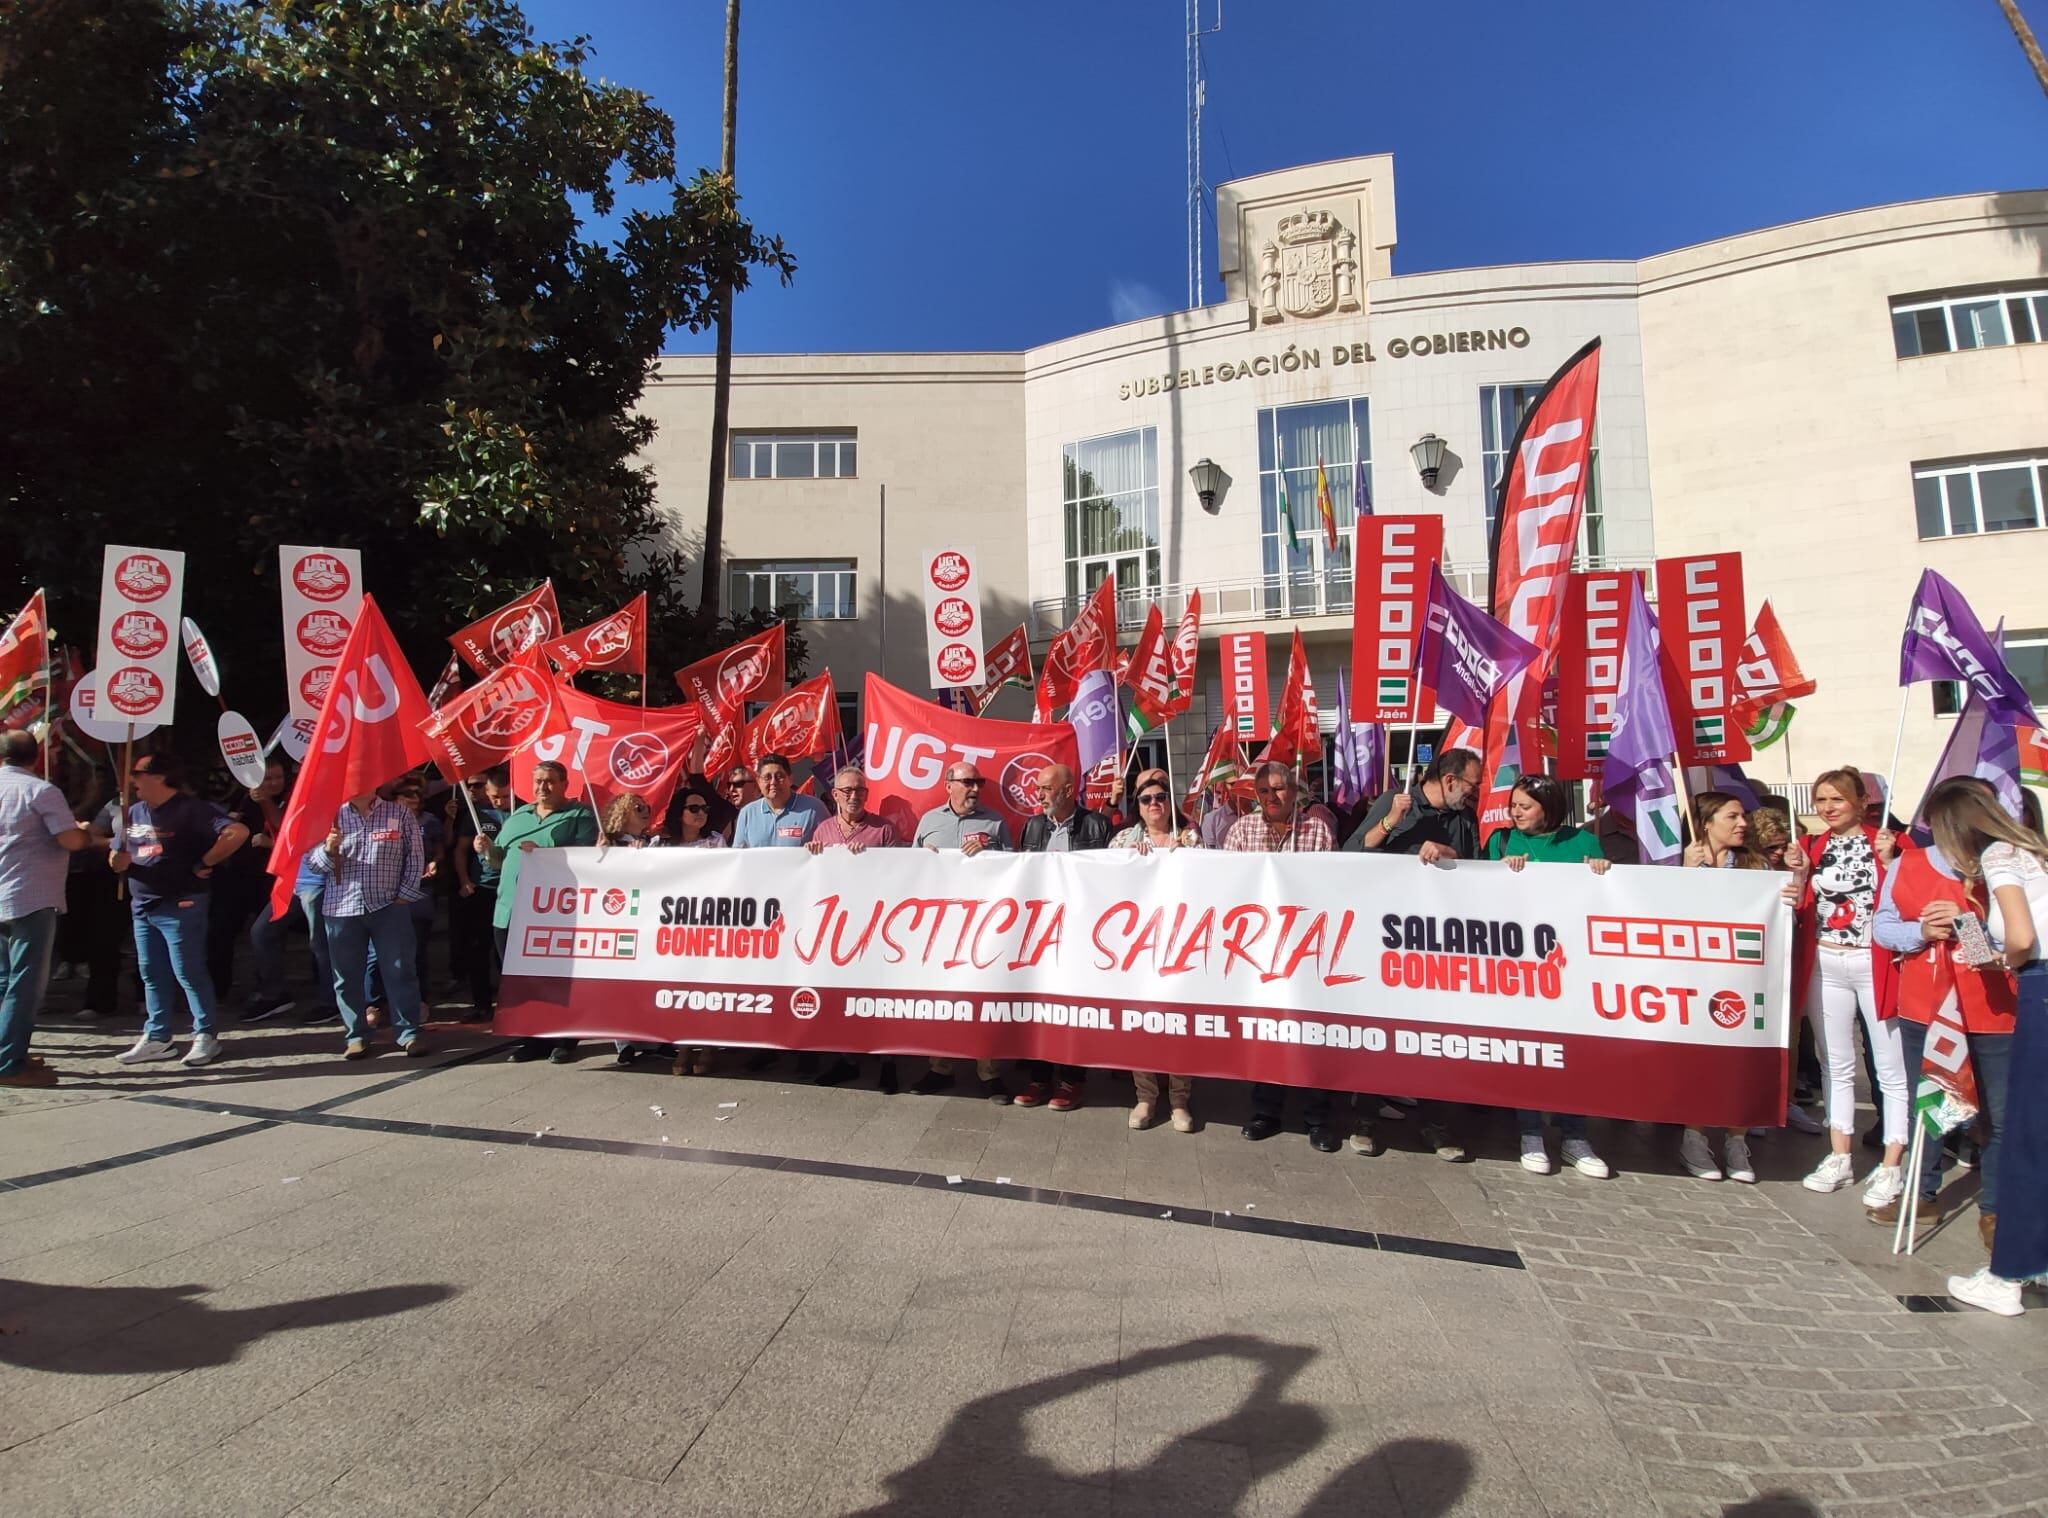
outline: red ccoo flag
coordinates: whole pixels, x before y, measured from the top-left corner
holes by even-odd
[[[5,711],[26,698],[44,679],[49,659],[48,628],[45,594],[40,588],[30,598],[20,613],[0,633],[0,711]]]
[[[307,850],[322,844],[341,806],[350,798],[371,791],[425,762],[430,754],[419,724],[429,716],[426,699],[371,596],[365,596],[323,700],[314,736],[277,833],[268,868],[276,878],[270,901],[271,917],[280,917],[290,904],[300,862]]]
[[[1495,699],[1488,712],[1479,816],[1482,840],[1508,824],[1507,798],[1519,773],[1539,767],[1542,694],[1556,663],[1571,563],[1580,533],[1595,425],[1601,345],[1596,337],[1571,357],[1553,376],[1526,409],[1505,457],[1493,542],[1491,614],[1538,653]]]
[[[1293,634],[1288,671],[1275,733],[1262,760],[1292,765],[1322,758],[1317,700],[1309,673],[1303,641],[1297,627]]]

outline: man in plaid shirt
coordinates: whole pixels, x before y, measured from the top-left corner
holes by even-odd
[[[305,857],[310,872],[326,877],[322,905],[345,1036],[345,1059],[362,1059],[369,1054],[369,1031],[364,1000],[370,946],[374,946],[401,1052],[414,1056],[428,1052],[419,1032],[421,1005],[410,905],[423,894],[419,883],[425,869],[423,839],[416,814],[373,791],[350,799],[339,811],[323,846]]]
[[[1259,765],[1253,776],[1258,809],[1237,820],[1226,834],[1223,847],[1228,852],[1333,852],[1336,846],[1329,823],[1300,809],[1298,781],[1288,767],[1275,761]],[[1271,1137],[1281,1129],[1287,1086],[1255,1082],[1252,1086],[1253,1117],[1242,1129],[1245,1139],[1257,1141]],[[1304,1091],[1304,1115],[1312,1148],[1329,1154],[1341,1148],[1342,1137],[1330,1124],[1331,1091],[1310,1088]]]
[[[1272,761],[1258,767],[1253,776],[1258,808],[1231,824],[1222,846],[1228,852],[1334,852],[1335,838],[1327,821],[1298,809],[1298,787],[1292,772],[1284,765]]]

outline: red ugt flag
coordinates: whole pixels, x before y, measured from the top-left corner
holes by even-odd
[[[374,790],[426,761],[430,751],[419,726],[429,715],[426,699],[371,596],[365,596],[324,698],[311,745],[278,831],[268,868],[276,878],[270,900],[271,917],[281,916],[290,904],[300,861],[307,850],[322,844],[345,800]]]
[[[560,629],[560,615],[550,579],[452,635],[448,640],[478,674],[487,674],[529,648],[558,636]]]
[[[1083,674],[1099,669],[1114,671],[1117,615],[1114,576],[1103,579],[1073,622],[1053,639],[1041,668],[1037,689],[1036,721],[1049,723],[1054,708],[1070,704]]]
[[[717,733],[734,722],[750,700],[771,700],[783,694],[786,685],[784,624],[778,624],[675,672],[674,677],[681,691],[703,709],[707,730]]]
[[[1312,762],[1322,757],[1317,701],[1310,676],[1303,642],[1298,627],[1293,634],[1289,665],[1277,728],[1264,757],[1268,761],[1291,765],[1299,761]]]
[[[765,754],[779,754],[793,762],[825,754],[840,740],[841,724],[829,667],[819,676],[793,687],[747,725],[740,743],[739,759],[751,772]]]
[[[646,674],[647,595],[644,591],[612,615],[543,644],[543,652],[565,676],[589,669],[628,674]]]
[[[537,666],[537,654],[531,651],[491,672],[487,678],[431,712],[421,725],[432,759],[452,782],[459,783],[468,777],[509,761],[549,730],[561,691],[552,677]]]

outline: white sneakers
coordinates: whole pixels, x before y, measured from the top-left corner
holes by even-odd
[[[179,1058],[177,1046],[169,1040],[152,1040],[144,1036],[128,1049],[116,1056],[117,1062],[130,1065],[148,1062],[165,1061]],[[219,1057],[221,1049],[219,1038],[211,1034],[195,1035],[195,1039],[181,1062],[188,1067],[197,1067],[211,1063]]]
[[[1533,1174],[1548,1176],[1553,1172],[1553,1164],[1546,1150],[1541,1134],[1524,1134],[1521,1138],[1521,1165]]]
[[[1727,1141],[1725,1155],[1725,1166],[1727,1178],[1731,1181],[1746,1184],[1755,1184],[1757,1179],[1747,1142],[1743,1136],[1731,1134]]]
[[[1680,1159],[1687,1171],[1696,1178],[1714,1181],[1722,1180],[1722,1173],[1703,1134],[1695,1129],[1688,1128],[1684,1131],[1679,1148]]]
[[[1598,1179],[1610,1179],[1612,1171],[1606,1162],[1598,1156],[1586,1139],[1566,1139],[1562,1146],[1562,1155],[1565,1162],[1570,1164],[1581,1174]],[[1527,1163],[1526,1149],[1523,1162]]]
[[[1851,1155],[1831,1152],[1801,1183],[1805,1188],[1818,1193],[1827,1193],[1843,1189],[1852,1184],[1854,1163]]]
[[[1904,1185],[1903,1166],[1881,1166],[1871,1173],[1862,1197],[1862,1205],[1867,1209],[1876,1210],[1897,1201],[1903,1195]]]
[[[1815,1119],[1801,1106],[1795,1102],[1789,1105],[1787,1111],[1787,1125],[1800,1133],[1808,1135],[1818,1135],[1825,1132],[1825,1126]]]
[[[1987,1266],[1968,1276],[1951,1276],[1947,1282],[1948,1295],[1958,1300],[2002,1316],[2019,1317],[2024,1310],[2021,1298],[2021,1282],[1993,1275]]]

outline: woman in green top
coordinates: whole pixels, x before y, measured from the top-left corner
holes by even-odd
[[[1516,782],[1508,802],[1512,829],[1496,831],[1488,842],[1487,857],[1505,862],[1511,871],[1522,872],[1531,860],[1544,863],[1584,861],[1595,874],[1605,874],[1611,863],[1603,856],[1597,837],[1590,831],[1566,823],[1567,797],[1561,781],[1547,775],[1527,774]],[[1589,1143],[1585,1116],[1561,1113],[1554,1115],[1562,1138],[1562,1157],[1582,1174],[1606,1180],[1612,1172]],[[1518,1109],[1522,1166],[1536,1174],[1549,1175],[1554,1169],[1543,1138],[1543,1113]]]
[[[510,813],[494,839],[477,834],[473,847],[500,875],[493,920],[495,943],[502,968],[523,855],[537,847],[569,847],[594,845],[598,840],[597,820],[588,806],[566,800],[567,768],[554,760],[537,761],[533,769],[534,801]],[[535,1059],[545,1052],[554,1063],[568,1063],[574,1059],[575,1039],[524,1039],[509,1057],[514,1063]]]

